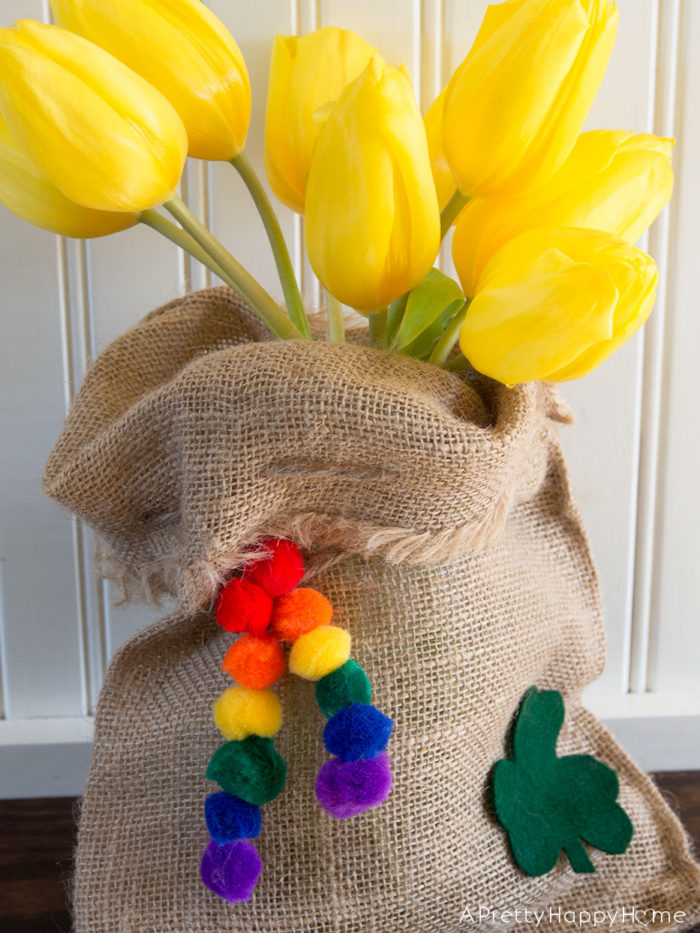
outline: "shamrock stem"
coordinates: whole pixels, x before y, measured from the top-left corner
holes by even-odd
[[[590,873],[595,872],[595,868],[589,857],[587,852],[583,845],[579,839],[570,839],[564,846],[564,850],[575,873]]]
[[[290,318],[294,324],[305,337],[310,338],[309,325],[285,240],[278,220],[271,203],[259,178],[245,154],[243,150],[230,160],[246,185],[260,215],[271,246]]]

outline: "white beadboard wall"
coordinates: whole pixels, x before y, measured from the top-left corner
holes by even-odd
[[[563,387],[578,419],[564,439],[574,487],[600,572],[606,612],[609,662],[604,676],[586,692],[587,701],[647,769],[700,768],[700,510],[698,500],[700,453],[695,399],[700,323],[696,281],[700,238],[700,110],[700,57],[700,0],[619,0],[620,28],[610,67],[591,114],[588,127],[625,128],[675,137],[676,196],[641,245],[654,255],[663,273],[656,308],[647,329],[588,379]],[[40,495],[41,470],[73,396],[93,355],[152,308],[180,293],[210,284],[208,273],[146,227],[87,243],[56,238],[0,210],[0,252],[3,297],[0,366],[0,797],[79,794],[89,758],[91,719],[108,658],[130,635],[157,617],[152,609],[113,607],[111,588],[94,577],[89,531]],[[468,50],[486,6],[484,0],[266,0],[252,5],[242,0],[210,0],[209,5],[232,30],[246,57],[255,94],[248,152],[262,167],[263,117],[272,34],[302,33],[330,23],[355,29],[381,50],[388,61],[407,65],[424,111]],[[274,295],[280,292],[261,225],[232,167],[190,162],[181,191],[199,215]],[[280,214],[306,294],[313,300],[317,289],[302,252],[302,221],[280,206]],[[41,0],[2,0],[2,26],[24,17],[49,20],[48,3]]]

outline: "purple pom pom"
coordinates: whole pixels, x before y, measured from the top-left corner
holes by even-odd
[[[212,840],[207,847],[203,856],[200,868],[201,879],[206,887],[231,903],[249,900],[256,884],[262,868],[262,861],[254,844],[249,839],[241,839],[219,846]]]
[[[380,804],[386,799],[391,787],[392,780],[388,756],[384,753],[375,758],[343,761],[338,758],[332,758],[321,767],[316,782],[316,795],[322,807],[335,818],[342,819],[351,817]]]

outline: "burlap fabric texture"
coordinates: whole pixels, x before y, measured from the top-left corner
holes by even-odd
[[[492,920],[477,921],[479,908],[522,911],[498,927],[513,932],[533,929],[523,910],[542,911],[540,930],[570,929],[564,911],[617,911],[608,929],[637,931],[641,917],[656,929],[676,930],[700,916],[700,870],[691,858],[682,829],[652,784],[580,702],[581,688],[600,673],[605,659],[599,593],[586,537],[570,494],[556,433],[565,414],[552,389],[536,383],[509,390],[479,378],[467,379],[365,346],[355,331],[349,345],[271,341],[251,313],[225,288],[194,294],[161,308],[106,349],[91,368],[46,469],[45,490],[96,528],[106,569],[131,594],[174,595],[179,611],[131,640],[112,661],[98,707],[94,758],[82,807],[74,891],[76,933],[455,933],[464,929],[493,930]],[[211,721],[211,703],[230,682],[218,667],[231,638],[214,623],[210,602],[225,572],[240,564],[245,548],[269,533],[289,537],[301,545],[309,561],[308,581],[329,597],[373,686],[373,702],[397,722],[390,744],[395,786],[385,804],[349,821],[335,821],[319,807],[314,795],[315,776],[326,755],[312,685],[287,675],[279,684],[285,719],[276,744],[290,766],[286,790],[263,810],[263,831],[257,843],[265,865],[251,902],[229,906],[202,886],[197,867],[207,840],[202,804],[214,787],[203,778],[207,762],[222,740]],[[489,770],[504,753],[508,725],[527,687],[561,690],[568,710],[558,752],[593,754],[616,769],[635,834],[627,853],[612,857],[592,849],[595,874],[575,875],[564,858],[546,877],[528,878],[511,861],[507,838],[492,816],[487,788]],[[651,910],[684,913],[683,922],[644,913]]]

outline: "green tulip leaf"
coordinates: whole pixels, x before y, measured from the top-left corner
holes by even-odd
[[[408,292],[397,299],[388,306],[387,317],[387,328],[386,332],[388,345],[392,346],[398,328],[403,318],[408,300],[409,294]]]
[[[437,341],[441,337],[450,321],[464,306],[464,300],[453,303],[427,328],[413,341],[398,352],[404,355],[412,356],[418,359],[427,360],[431,354]]]
[[[539,691],[533,686],[526,694],[519,711],[513,733],[512,758],[499,760],[492,771],[493,802],[498,820],[508,833],[514,861],[529,876],[542,876],[554,868],[563,849],[576,873],[594,872],[595,868],[582,842],[610,854],[621,854],[627,849],[633,834],[633,826],[626,812],[616,801],[619,790],[618,776],[611,768],[589,755],[571,755],[559,758],[556,754],[556,742],[565,717],[563,697],[556,691]]]
[[[421,282],[409,293],[404,312],[394,334],[390,349],[397,351],[404,351],[411,345],[427,330],[441,319],[452,309],[449,318],[465,301],[463,293],[457,282],[434,267],[427,274]],[[410,355],[419,355],[412,352]],[[437,336],[442,332],[443,326]]]

